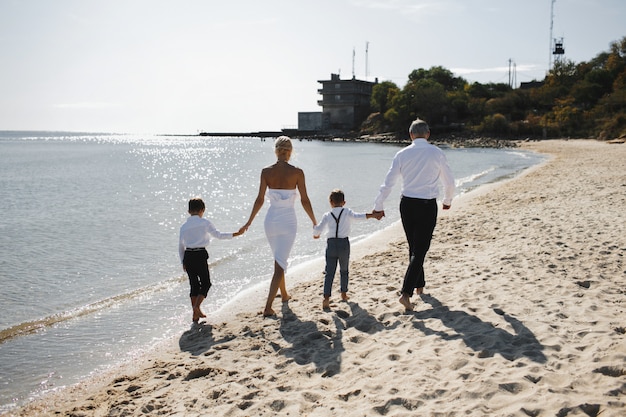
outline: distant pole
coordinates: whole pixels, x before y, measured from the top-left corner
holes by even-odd
[[[512,61],[509,57],[508,64],[508,77],[509,81],[508,83],[511,88],[511,82],[512,78],[511,77],[511,63]]]
[[[554,9],[554,4],[556,0],[551,0],[551,9],[550,26],[550,30],[549,51],[549,58],[548,73],[551,69],[552,67],[552,53],[553,31]]]
[[[517,88],[516,70],[516,64],[517,63],[513,62],[513,87],[514,89]]]
[[[352,77],[354,80],[355,76],[355,49],[353,46],[352,61]]]
[[[368,57],[369,41],[366,41],[365,56],[366,54],[365,65],[365,79],[367,82],[369,74],[368,61]]]

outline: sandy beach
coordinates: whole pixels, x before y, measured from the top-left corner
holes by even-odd
[[[149,355],[112,372],[58,392],[7,414],[18,416],[524,416],[625,416],[626,408],[626,145],[586,140],[523,142],[522,148],[551,155],[547,162],[513,179],[487,186],[454,200],[451,211],[441,211],[426,264],[426,294],[412,298],[415,310],[407,313],[397,300],[409,254],[399,223],[352,249],[349,302],[340,301],[336,276],[331,311],[322,311],[323,263],[315,263],[286,277],[293,299],[287,303],[276,302],[277,318],[264,318],[258,314],[265,300],[266,289],[199,325],[181,330],[179,337]]]

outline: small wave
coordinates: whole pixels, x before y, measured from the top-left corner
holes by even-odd
[[[518,157],[521,159],[530,159],[530,155],[527,153],[526,152],[514,151],[506,150],[508,151],[505,151],[506,154]]]
[[[482,177],[483,177],[494,171],[495,171],[496,167],[491,167],[478,173],[472,174],[468,176],[462,178],[456,179],[455,184],[457,188],[461,188],[464,184],[470,183],[475,181]]]
[[[155,285],[141,288],[125,293],[114,296],[67,311],[38,319],[21,323],[0,331],[0,344],[21,336],[29,335],[53,326],[57,324],[101,311],[110,307],[142,297],[170,289],[172,286],[177,285],[186,280],[186,276],[182,275],[167,280]]]

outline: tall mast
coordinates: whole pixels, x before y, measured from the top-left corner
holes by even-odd
[[[553,50],[552,52],[553,35],[553,31],[554,9],[554,4],[556,0],[551,0],[551,10],[550,25],[550,29],[549,50],[549,59],[548,72],[551,70],[552,66],[552,58]]]
[[[369,41],[366,41],[365,56],[365,79],[367,82],[369,73],[368,62],[368,57]]]

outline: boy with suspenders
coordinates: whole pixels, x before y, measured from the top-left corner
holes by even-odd
[[[341,190],[335,189],[331,193],[329,198],[331,207],[331,210],[325,213],[319,223],[314,226],[314,238],[317,239],[326,228],[327,232],[327,246],[325,254],[326,263],[323,295],[324,299],[322,305],[323,309],[329,309],[331,292],[334,277],[338,262],[340,267],[340,286],[341,296],[344,301],[349,299],[347,294],[348,288],[348,269],[350,253],[349,233],[352,221],[373,218],[380,220],[381,216],[376,215],[372,213],[356,213],[349,208],[344,207],[345,203],[345,198],[344,194]]]

